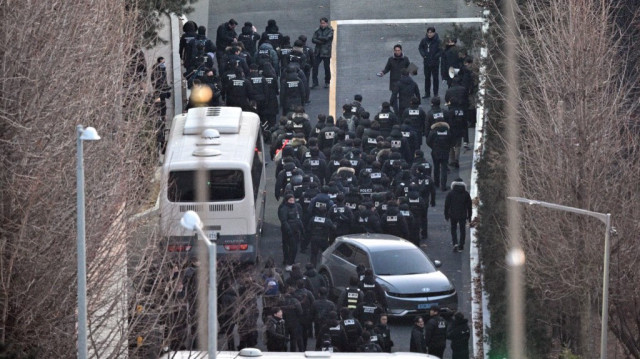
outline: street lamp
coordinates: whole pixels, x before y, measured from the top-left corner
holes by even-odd
[[[209,255],[209,273],[208,304],[208,357],[211,359],[216,359],[217,343],[217,309],[216,264],[216,245],[215,241],[217,238],[212,242],[203,230],[203,224],[198,214],[193,211],[186,211],[180,221],[180,223],[185,229],[197,232],[198,236],[206,243]]]
[[[94,127],[83,128],[82,124],[76,127],[77,137],[77,246],[78,268],[78,287],[77,291],[78,303],[78,358],[83,359],[87,359],[87,311],[86,288],[86,256],[85,233],[85,210],[84,187],[83,141],[93,141],[101,139]]]
[[[607,350],[608,317],[609,275],[610,249],[611,213],[601,213],[552,203],[528,199],[520,197],[506,197],[510,200],[531,205],[537,205],[557,210],[569,212],[594,217],[605,223],[606,227],[605,238],[604,256],[603,283],[602,315],[601,340],[601,346],[600,359],[606,359]]]

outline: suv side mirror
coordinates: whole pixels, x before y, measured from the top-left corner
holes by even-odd
[[[442,262],[438,260],[434,260],[434,264],[436,268],[440,268],[442,266]]]

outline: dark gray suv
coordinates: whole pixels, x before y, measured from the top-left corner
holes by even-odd
[[[439,261],[432,262],[424,252],[409,241],[394,236],[381,234],[356,234],[338,237],[333,244],[323,252],[319,273],[326,278],[334,293],[340,293],[348,286],[350,277],[356,275],[356,266],[360,264],[372,269],[376,277],[376,281],[381,285],[385,292],[389,309],[389,316],[402,316],[420,313],[426,313],[430,307],[436,305],[456,310],[458,301],[455,288],[448,278],[436,268],[440,266]]]

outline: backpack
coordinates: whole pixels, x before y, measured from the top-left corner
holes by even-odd
[[[270,52],[268,49],[259,49],[256,58],[256,63],[261,69],[263,66],[263,64],[267,63],[271,63],[271,59]]]
[[[355,323],[355,319],[351,318],[348,318],[343,320],[343,325],[345,329],[348,339],[353,340],[357,339],[358,335],[359,334],[357,329],[358,329]]]
[[[187,42],[185,54],[186,54],[185,64],[191,66],[199,66],[203,61],[205,55],[205,51],[207,39],[201,39],[193,38]]]
[[[307,314],[310,313],[311,308],[311,304],[307,296],[304,292],[300,292],[297,290],[295,291],[294,291],[293,295],[300,303],[303,310],[303,313]]]
[[[270,296],[279,294],[279,286],[277,280],[273,277],[266,277],[265,280],[265,291],[264,295]]]

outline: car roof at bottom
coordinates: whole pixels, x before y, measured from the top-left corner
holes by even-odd
[[[367,249],[372,252],[394,249],[398,249],[407,248],[407,249],[416,248],[414,244],[402,238],[391,235],[383,234],[369,234],[365,233],[363,234],[356,234],[341,236],[336,239],[336,242],[343,242],[356,244]]]

